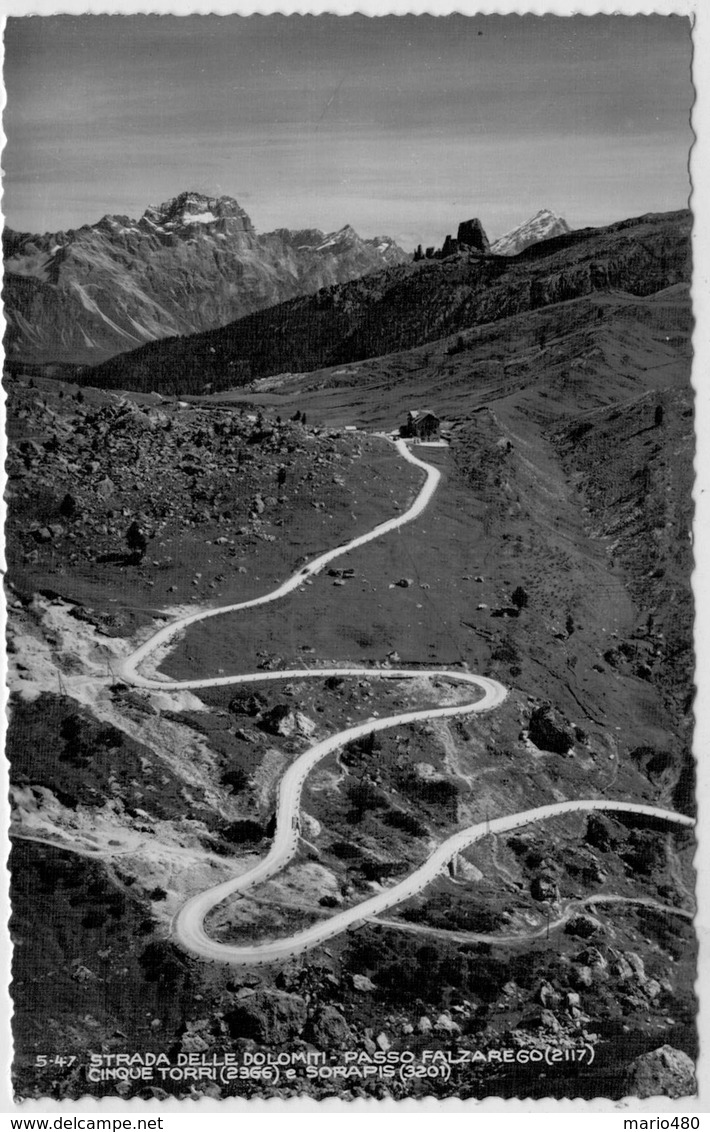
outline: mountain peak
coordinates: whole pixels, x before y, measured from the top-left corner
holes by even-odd
[[[347,224],[339,230],[326,234],[317,249],[319,251],[328,250],[361,243],[362,241],[350,224]]]
[[[197,224],[202,225],[220,222],[231,222],[230,227],[253,232],[253,225],[247,214],[233,197],[226,196],[214,197],[195,191],[185,191],[157,206],[148,206],[141,220],[150,225],[170,231],[186,228]]]
[[[568,223],[549,208],[541,208],[532,218],[505,234],[491,245],[491,251],[498,255],[516,255],[532,244],[567,233],[572,230]]]

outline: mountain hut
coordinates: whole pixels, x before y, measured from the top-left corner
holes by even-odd
[[[421,410],[409,410],[407,418],[407,422],[400,427],[400,436],[404,438],[413,438],[421,440],[429,440],[439,438],[440,419],[431,410],[423,409]]]

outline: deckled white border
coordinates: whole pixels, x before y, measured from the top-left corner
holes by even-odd
[[[314,3],[237,3],[226,0],[192,2],[188,0],[171,3],[164,0],[154,0],[143,6],[131,0],[116,0],[112,3],[84,3],[80,0],[67,0],[58,4],[52,0],[1,0],[0,11],[2,15],[97,14],[172,14],[176,15],[205,14],[323,14],[346,15],[358,13],[370,16],[428,14],[436,16],[457,13],[466,15],[521,14],[570,16],[574,15],[618,14],[623,15],[694,15],[702,6],[702,0],[659,0],[655,2],[626,0],[533,0],[517,5],[508,0],[496,3],[491,0],[469,0],[459,3],[449,3],[444,0],[432,0],[428,3],[399,0],[389,3],[378,0],[369,0],[359,3],[342,0]]]
[[[693,581],[696,609],[696,721],[694,745],[698,776],[697,930],[700,947],[698,990],[700,1001],[700,1057],[698,1063],[699,1098],[691,1100],[609,1101],[504,1101],[494,1097],[482,1101],[418,1100],[391,1102],[296,1099],[261,1101],[226,1100],[121,1102],[116,1098],[58,1102],[47,1100],[13,1104],[9,1076],[9,1060],[4,1057],[0,1075],[0,1112],[30,1117],[37,1114],[151,1116],[189,1113],[195,1121],[210,1113],[244,1115],[269,1123],[276,1117],[301,1120],[314,1112],[329,1120],[340,1115],[394,1121],[466,1115],[467,1124],[490,1113],[514,1116],[546,1114],[617,1114],[608,1127],[622,1127],[622,1116],[710,1113],[710,990],[707,967],[710,956],[710,837],[703,835],[702,823],[707,819],[710,795],[710,712],[709,708],[710,652],[703,644],[710,640],[710,601],[702,599],[710,587],[710,398],[707,389],[710,378],[710,239],[710,159],[707,152],[710,123],[710,0],[529,0],[519,6],[509,0],[465,0],[461,3],[368,0],[358,3],[336,0],[326,2],[236,3],[232,0],[150,0],[144,7],[132,0],[91,0],[0,0],[0,15],[105,14],[338,14],[361,13],[370,16],[418,14],[445,15],[455,12],[467,15],[513,14],[556,15],[684,15],[693,20],[695,105],[691,116],[696,139],[691,156],[694,267],[693,304],[695,317],[693,374],[697,442],[694,533],[696,562]],[[9,949],[4,928],[0,936],[0,1050],[10,1050]],[[0,860],[7,860],[7,773],[4,764],[0,776]],[[0,864],[0,923],[6,924],[9,911],[6,871]],[[0,456],[4,457],[4,441],[0,441]]]

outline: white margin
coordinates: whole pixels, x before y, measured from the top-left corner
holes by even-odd
[[[710,1113],[710,981],[707,968],[710,961],[710,837],[702,835],[710,796],[710,711],[707,704],[710,681],[710,650],[703,647],[710,639],[710,603],[706,597],[710,588],[710,400],[707,389],[710,372],[710,238],[710,157],[708,152],[710,83],[710,0],[529,0],[517,6],[509,0],[448,3],[443,1],[390,0],[312,2],[236,3],[225,0],[195,0],[174,3],[152,0],[144,6],[125,0],[106,3],[73,0],[0,0],[0,17],[63,14],[291,14],[440,15],[545,14],[562,16],[604,14],[689,16],[693,21],[693,79],[697,96],[692,117],[696,140],[691,155],[694,276],[692,293],[695,322],[693,372],[697,440],[694,536],[696,563],[694,574],[696,671],[695,748],[698,776],[697,931],[700,947],[698,971],[700,1054],[697,1068],[699,1091],[698,1099],[634,1101],[524,1101],[489,1098],[484,1101],[432,1100],[388,1102],[297,1099],[261,1100],[119,1102],[117,1098],[13,1103],[9,1080],[9,1061],[0,1071],[0,1114],[29,1117],[45,1114],[110,1116],[180,1116],[202,1122],[207,1114],[231,1115],[269,1124],[274,1117],[295,1119],[299,1126],[315,1114],[330,1121],[339,1115],[354,1115],[361,1119],[414,1122],[465,1116],[467,1129],[504,1126],[485,1120],[488,1114],[505,1114],[517,1128],[517,1117],[525,1117],[536,1130],[543,1127],[535,1118],[543,1114],[566,1114],[567,1119],[598,1116],[588,1128],[599,1128],[601,1114],[609,1114],[602,1126],[622,1129],[624,1116]],[[0,776],[0,854],[5,861],[8,849],[7,773],[4,762]],[[7,989],[0,990],[0,1059],[10,1050],[10,1003]],[[6,989],[9,981],[9,949],[4,929],[0,937],[0,983]],[[6,925],[9,912],[6,869],[0,865],[0,920]],[[4,398],[0,398],[0,413],[4,426]],[[0,439],[0,452],[4,458],[4,439]]]

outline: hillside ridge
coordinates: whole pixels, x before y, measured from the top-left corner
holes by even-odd
[[[96,386],[173,393],[202,393],[208,385],[214,390],[246,385],[254,378],[289,372],[305,372],[325,366],[351,362],[413,348],[472,327],[597,292],[617,290],[644,297],[690,278],[690,213],[680,212],[633,218],[605,228],[568,232],[528,247],[517,256],[494,256],[459,250],[448,258],[403,264],[250,315],[227,326],[185,339],[152,344],[96,367],[78,379]]]

